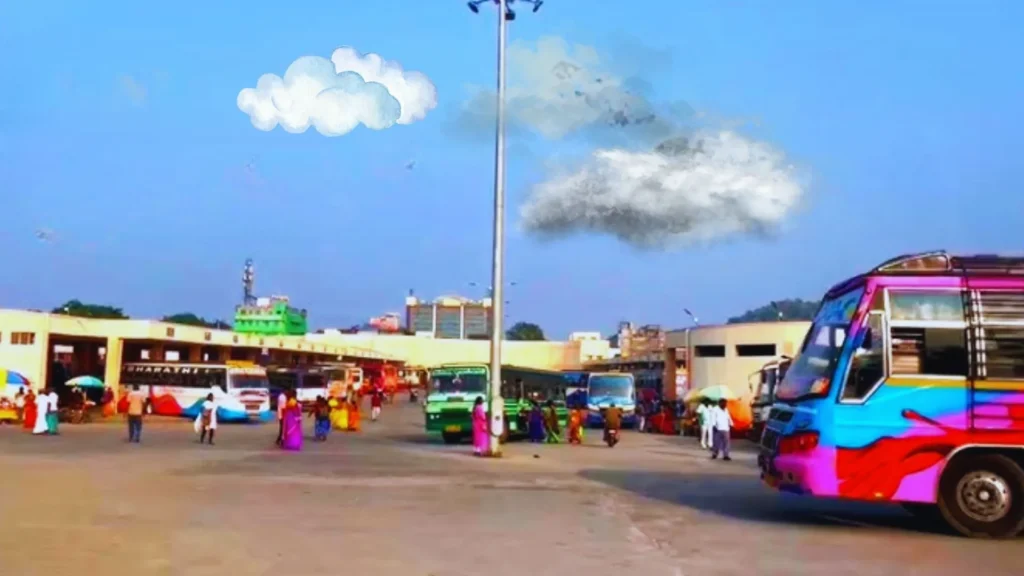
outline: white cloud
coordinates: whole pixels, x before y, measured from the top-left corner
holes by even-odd
[[[598,149],[577,170],[557,175],[534,187],[521,210],[522,224],[529,231],[543,235],[560,236],[583,231],[610,234],[634,246],[650,248],[715,240],[737,235],[766,233],[776,228],[798,205],[805,189],[794,167],[788,163],[782,153],[767,143],[750,140],[731,131],[697,133],[690,142],[680,139],[663,142],[655,151],[635,152],[619,149]]]
[[[655,107],[640,90],[605,66],[594,47],[580,45],[570,46],[563,38],[547,37],[537,41],[535,46],[522,42],[513,43],[508,50],[508,82],[506,94],[508,121],[513,128],[524,128],[550,139],[558,139],[589,128],[621,128],[629,126],[660,127],[667,122],[655,111]],[[493,130],[496,100],[493,89],[477,89],[463,106],[459,120],[462,125]]]
[[[256,128],[269,132],[280,124],[285,131],[302,134],[311,126],[325,136],[338,136],[346,134],[361,124],[375,130],[385,129],[397,123],[408,124],[421,119],[436,105],[436,87],[422,72],[405,72],[398,63],[384,60],[376,54],[362,55],[350,48],[340,48],[334,52],[331,60],[315,56],[301,57],[289,66],[283,78],[273,74],[265,74],[259,78],[256,87],[243,89],[237,97],[237,106],[248,115]]]

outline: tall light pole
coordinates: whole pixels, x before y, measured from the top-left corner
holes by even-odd
[[[497,7],[498,34],[497,61],[497,111],[496,128],[493,242],[492,287],[492,313],[490,351],[490,379],[488,387],[488,399],[490,430],[488,455],[496,457],[501,455],[500,438],[504,430],[504,402],[501,396],[502,373],[501,348],[503,336],[504,302],[503,297],[505,196],[505,112],[507,21],[515,19],[515,13],[511,7],[517,0],[491,0]],[[479,13],[479,6],[488,0],[471,0],[467,5],[473,13]],[[543,5],[543,0],[518,0],[524,4],[532,5],[534,13]]]

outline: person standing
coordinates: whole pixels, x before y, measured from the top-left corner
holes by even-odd
[[[713,443],[712,433],[711,410],[708,399],[702,399],[698,405],[696,412],[700,433],[700,443],[702,448],[710,450]]]
[[[325,441],[329,433],[331,427],[330,414],[331,408],[326,399],[322,396],[317,396],[311,415],[314,420],[315,425],[314,430],[314,436],[317,441]]]
[[[380,415],[382,409],[383,397],[384,396],[383,391],[378,389],[374,391],[371,397],[371,421],[376,422]]]
[[[110,386],[105,386],[101,400],[102,411],[102,415],[104,419],[110,418],[116,414],[116,405],[114,392]],[[136,385],[134,389],[139,388]]]
[[[24,398],[24,409],[22,423],[23,429],[30,431],[33,431],[36,425],[38,412],[37,396],[33,390],[29,388],[27,393]]]
[[[48,434],[49,430],[48,422],[49,400],[48,390],[44,388],[35,399],[35,414],[34,423],[32,431],[33,435],[41,435]]]
[[[26,400],[25,387],[20,387],[14,399],[14,403],[16,412],[16,417],[18,422],[23,421],[26,407]]]
[[[558,444],[561,440],[560,436],[561,431],[557,412],[553,401],[548,400],[544,413],[544,420],[545,436],[546,443],[553,444]]]
[[[535,443],[539,443],[543,442],[545,437],[544,424],[544,415],[539,405],[536,400],[531,400],[531,407],[529,412],[527,425],[530,442]]]
[[[46,423],[49,435],[59,435],[59,401],[57,393],[52,389],[48,389],[47,400]]]
[[[275,443],[278,447],[282,445],[284,432],[284,415],[288,399],[288,395],[283,388],[277,397],[276,406],[276,410],[279,427],[278,434]]]
[[[569,415],[568,430],[568,443],[578,445],[582,444],[582,434],[583,418],[582,411],[579,406],[574,406],[570,411]]]
[[[483,456],[489,451],[489,440],[487,427],[488,421],[486,410],[484,406],[484,400],[482,396],[478,396],[475,401],[472,413],[473,443],[475,456]]]
[[[717,406],[713,407],[710,412],[713,429],[713,436],[712,459],[717,459],[719,453],[723,453],[723,460],[727,461],[731,460],[730,453],[731,429],[733,424],[731,416],[727,408],[728,405],[726,399],[720,399]]]
[[[201,406],[200,412],[195,422],[196,431],[200,434],[200,443],[214,444],[214,437],[217,426],[217,407],[215,402],[213,393],[209,393]]]
[[[143,420],[146,404],[146,396],[142,393],[138,384],[134,384],[127,397],[127,415],[129,442],[140,443]]]
[[[301,451],[303,442],[302,423],[302,409],[300,405],[292,392],[286,402],[284,414],[284,430],[281,447],[285,450],[296,451]]]

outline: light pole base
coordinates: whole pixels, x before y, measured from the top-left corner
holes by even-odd
[[[489,450],[482,453],[477,453],[475,454],[477,457],[494,459],[504,457],[501,451],[496,452]]]

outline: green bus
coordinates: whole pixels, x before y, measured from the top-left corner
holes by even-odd
[[[442,364],[430,370],[429,387],[425,404],[425,428],[428,433],[440,434],[445,443],[453,444],[472,437],[472,410],[477,397],[486,397],[490,373],[489,365],[481,363]],[[549,400],[554,402],[561,426],[565,428],[568,417],[566,406],[566,380],[561,372],[509,366],[502,366],[502,395],[505,405],[505,432],[503,439],[520,437],[526,434],[526,416],[533,400],[544,406]]]

